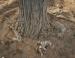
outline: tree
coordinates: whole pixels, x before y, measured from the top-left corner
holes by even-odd
[[[46,23],[48,23],[47,20],[47,0],[19,0],[20,11],[20,15],[18,21],[19,25],[18,23],[19,28],[18,26],[17,30],[20,34],[21,35],[29,37],[38,38],[39,35],[42,29],[45,27]]]

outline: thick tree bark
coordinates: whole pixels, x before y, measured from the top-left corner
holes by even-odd
[[[21,10],[20,13],[20,17],[18,22],[20,23],[17,25],[21,27],[18,27],[17,31],[18,29],[18,33],[19,31],[21,35],[24,35],[28,37],[36,37],[37,38],[41,30],[46,24],[47,22],[46,23],[47,19],[47,11],[46,13],[47,5],[47,0],[19,0],[20,10]]]

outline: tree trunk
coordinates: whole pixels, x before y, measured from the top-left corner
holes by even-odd
[[[28,37],[32,37],[35,38],[33,37],[37,38],[41,30],[46,24],[47,22],[46,23],[47,19],[47,10],[46,12],[47,6],[47,0],[19,0],[20,10],[20,17],[18,22],[20,23],[17,25],[21,26],[17,28],[19,29],[17,29],[20,34]]]

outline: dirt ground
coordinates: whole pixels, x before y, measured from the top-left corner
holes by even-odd
[[[46,28],[42,34],[40,34],[40,38],[38,39],[43,39],[40,41],[50,41],[51,43],[51,45],[49,45],[45,52],[41,51],[42,52],[38,52],[39,48],[37,47],[39,47],[37,43],[38,43],[38,40],[37,39],[29,38],[24,38],[24,40],[20,42],[19,42],[16,40],[15,39],[16,36],[15,35],[13,31],[14,30],[11,30],[10,26],[11,26],[13,22],[14,25],[18,17],[19,13],[19,9],[18,0],[17,1],[15,0],[0,0],[0,58],[75,58],[75,1],[73,0],[64,0],[63,4],[63,8],[61,9],[59,9],[59,7],[60,3],[56,3],[54,4],[58,6],[51,6],[51,1],[49,1],[49,4],[47,10],[48,18],[49,18],[51,23],[50,24],[48,27],[46,26],[48,29],[47,31]],[[62,0],[58,0],[56,1],[60,1]],[[43,55],[40,54],[43,53]],[[51,0],[53,1],[55,0]]]

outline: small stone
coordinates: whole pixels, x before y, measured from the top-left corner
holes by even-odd
[[[1,58],[5,58],[3,55]]]

